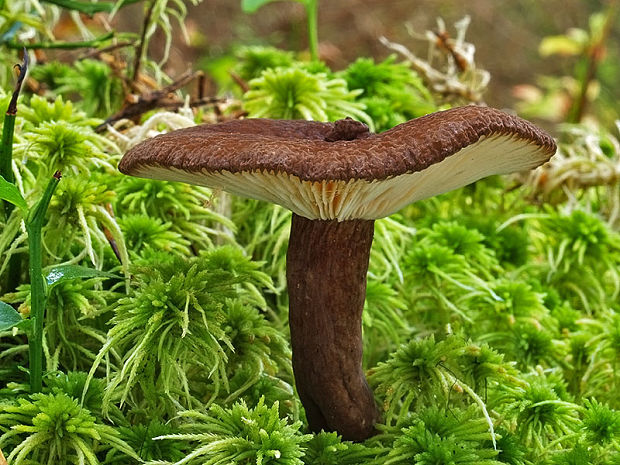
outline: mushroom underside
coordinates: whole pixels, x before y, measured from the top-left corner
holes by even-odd
[[[508,173],[532,168],[540,163],[540,158],[528,156],[534,148],[518,137],[508,137],[502,134],[489,137],[483,137],[477,142],[464,148],[423,170],[371,181],[363,179],[310,181],[304,181],[296,175],[282,172],[254,171],[211,171],[204,169],[192,172],[181,168],[147,165],[137,168],[134,174],[138,176],[176,181],[222,189],[240,196],[268,201],[280,205],[305,218],[344,221],[354,219],[375,219],[388,216],[411,203],[449,191],[491,175]]]

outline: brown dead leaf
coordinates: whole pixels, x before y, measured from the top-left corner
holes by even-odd
[[[2,452],[2,450],[0,450],[0,465],[8,465],[8,463],[5,458]]]

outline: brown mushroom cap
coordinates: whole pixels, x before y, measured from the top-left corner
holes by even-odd
[[[243,196],[275,202],[309,219],[374,219],[390,215],[410,203],[466,185],[487,176],[531,169],[545,162],[555,153],[556,145],[549,135],[525,120],[488,107],[465,106],[431,114],[402,124],[380,134],[368,134],[362,124],[347,120],[331,123],[258,119],[248,119],[182,129],[147,140],[130,150],[118,166],[123,173],[143,177],[179,181],[221,189]]]

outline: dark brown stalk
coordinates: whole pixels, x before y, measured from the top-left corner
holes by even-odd
[[[23,60],[22,64],[16,64],[15,67],[19,70],[19,74],[16,82],[13,94],[6,112],[8,116],[9,115],[17,115],[17,102],[21,89],[23,83],[28,70],[29,60],[29,56],[26,48],[23,48]]]
[[[0,147],[0,175],[7,181],[11,183],[16,183],[12,169],[14,130],[17,112],[17,103],[21,89],[27,73],[29,62],[29,56],[27,51],[24,47],[23,52],[23,63],[15,65],[19,72],[16,84],[3,121],[2,133]],[[10,257],[8,270],[6,291],[11,292],[15,290],[19,284],[21,279],[22,259],[21,254],[15,254]],[[4,214],[5,218],[8,219],[13,209],[13,205],[7,202],[0,201],[0,215]]]
[[[347,440],[360,441],[372,436],[379,414],[362,369],[362,314],[366,291],[366,277],[373,234],[374,220],[335,221],[311,220],[293,214],[287,261],[287,275],[289,298],[291,339],[293,354],[293,366],[297,389],[312,431],[336,431]]]

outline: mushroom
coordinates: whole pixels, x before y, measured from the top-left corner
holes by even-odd
[[[119,165],[120,171],[129,175],[191,183],[225,190],[237,195],[274,202],[292,210],[293,214],[287,258],[287,272],[293,369],[298,393],[304,406],[311,431],[337,431],[344,439],[360,441],[372,435],[380,415],[362,369],[362,314],[374,220],[392,214],[410,203],[458,188],[490,175],[528,170],[544,163],[555,153],[556,145],[551,137],[527,121],[491,108],[466,106],[435,113],[409,121],[380,134],[371,134],[364,124],[349,119],[328,123],[294,120],[245,119],[182,129],[144,141],[129,151]]]

